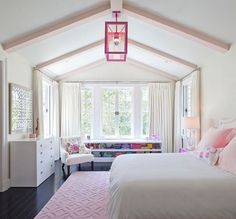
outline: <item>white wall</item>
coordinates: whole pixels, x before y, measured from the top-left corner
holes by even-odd
[[[0,60],[6,60],[5,65],[6,63],[6,74],[4,78],[2,72],[0,72],[2,77],[0,82],[1,94],[2,95],[5,88],[6,93],[4,94],[4,98],[1,98],[1,112],[4,108],[6,112],[5,114],[5,118],[1,118],[0,114],[0,122],[4,121],[3,128],[1,130],[0,141],[0,192],[8,189],[10,185],[9,176],[9,149],[8,140],[15,138],[22,137],[22,135],[8,135],[8,126],[9,122],[8,113],[8,83],[15,83],[23,86],[28,88],[32,88],[32,69],[29,62],[21,56],[15,53],[8,54],[4,52],[0,46]],[[3,83],[3,79],[6,79],[4,82]],[[5,139],[2,137],[5,136]]]
[[[65,81],[172,81],[172,80],[165,76],[163,76],[163,72],[158,72],[158,71],[151,68],[148,68],[139,64],[138,65],[134,64],[127,63],[113,63],[105,62],[105,63],[95,66],[86,70],[73,72],[67,76],[64,80]]]
[[[7,80],[6,67],[5,62],[6,64],[6,58],[4,52],[3,52],[0,47],[0,64],[1,62],[0,69],[0,191],[4,191],[4,190],[8,189],[9,185],[8,168],[8,153],[7,130],[7,126],[8,118],[7,120],[8,115],[7,98]]]
[[[20,85],[27,88],[32,89],[32,80],[33,82],[32,75],[32,68],[29,62],[22,56],[16,53],[10,53],[9,55],[8,53],[7,65],[8,83],[14,83],[18,85]],[[25,136],[25,134],[9,134],[9,140],[17,138],[21,138]]]
[[[201,79],[201,103],[202,107],[201,111],[202,121],[202,132],[204,132],[216,121],[223,118],[236,118],[236,44],[233,44],[230,50],[225,54],[218,54],[209,58],[205,64],[202,68]]]
[[[29,62],[22,56],[16,53],[10,53],[8,56],[8,82],[11,83],[15,83],[25,87],[28,88],[32,89],[32,68]]]

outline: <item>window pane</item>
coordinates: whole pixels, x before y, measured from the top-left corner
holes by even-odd
[[[120,136],[130,136],[131,134],[131,113],[129,112],[120,112],[119,117],[119,132]]]
[[[133,90],[128,88],[122,89],[122,88],[118,90],[118,95],[119,101],[118,99],[119,107],[118,105],[119,115],[119,135],[122,136],[131,136],[132,120],[132,100]]]
[[[191,84],[187,84],[189,85],[184,85],[183,88],[183,116],[190,116],[192,115],[191,104],[191,94],[192,96]]]
[[[124,112],[131,111],[132,109],[132,90],[130,89],[120,89],[118,90],[119,100],[119,112]]]
[[[92,134],[92,111],[93,107],[92,102],[92,90],[90,89],[82,89],[81,92],[81,131],[82,135],[87,135],[91,136]]]
[[[144,136],[148,136],[148,112],[143,112],[142,117],[142,133]]]
[[[113,89],[104,89],[102,95],[102,117],[103,131],[103,135],[106,136],[115,136],[116,121],[115,114],[115,109],[116,95],[116,91]]]
[[[148,108],[149,104],[149,91],[148,87],[143,87],[142,90],[142,113],[141,111],[142,119],[142,135],[144,136],[148,136],[148,132],[149,126],[148,128],[149,120],[149,112]]]

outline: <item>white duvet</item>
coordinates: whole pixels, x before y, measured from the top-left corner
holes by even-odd
[[[111,168],[108,215],[110,219],[203,219],[236,219],[236,176],[219,169],[219,168],[210,166],[205,162],[196,158],[191,155],[186,153],[180,154],[134,154],[118,156],[114,161]]]

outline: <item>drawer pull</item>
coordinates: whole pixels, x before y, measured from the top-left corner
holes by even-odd
[[[41,156],[43,153],[44,152],[40,152]]]
[[[51,155],[50,157],[52,158],[54,156]]]
[[[49,149],[52,150],[52,147]]]
[[[43,172],[43,171],[41,171],[40,173],[42,176]]]
[[[40,144],[40,147],[42,147],[42,144]]]
[[[41,159],[40,163],[42,164],[43,162]]]

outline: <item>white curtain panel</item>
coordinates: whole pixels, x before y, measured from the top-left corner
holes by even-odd
[[[54,154],[54,159],[57,160],[59,159],[60,150],[59,139],[59,131],[60,129],[59,118],[60,120],[59,115],[59,86],[58,82],[54,81],[52,83],[52,134],[55,139]]]
[[[200,119],[200,71],[198,70],[192,73],[192,97],[191,101],[192,107],[191,105],[192,111],[192,116],[197,117]],[[194,141],[196,145],[199,142],[200,138],[200,129],[199,129],[195,131]]]
[[[80,136],[80,120],[81,104],[80,100],[81,92],[81,87],[80,83],[62,83],[61,86],[61,135],[62,137],[75,136]]]
[[[59,137],[59,126],[60,128],[59,119],[59,86],[58,82],[54,81],[53,80],[52,87],[52,103],[53,107],[52,124],[53,128],[52,133],[54,137]]]
[[[180,81],[177,81],[175,85],[175,92],[174,109],[174,152],[178,152],[182,145],[181,128],[182,108],[182,102],[181,93],[182,95],[181,88],[182,86]]]
[[[43,96],[42,98],[43,92],[42,88],[43,86],[43,77],[42,73],[38,70],[34,70],[33,75],[33,96],[34,120],[34,133],[37,124],[37,120],[38,118],[39,130],[39,135],[40,137],[44,137],[44,133],[43,114]]]
[[[149,85],[149,120],[150,118],[149,127],[149,133],[150,137],[153,135],[157,135],[161,137],[164,152],[173,152],[173,141],[172,134],[173,124],[172,120],[173,108],[172,87],[171,83],[152,83],[150,84]]]

